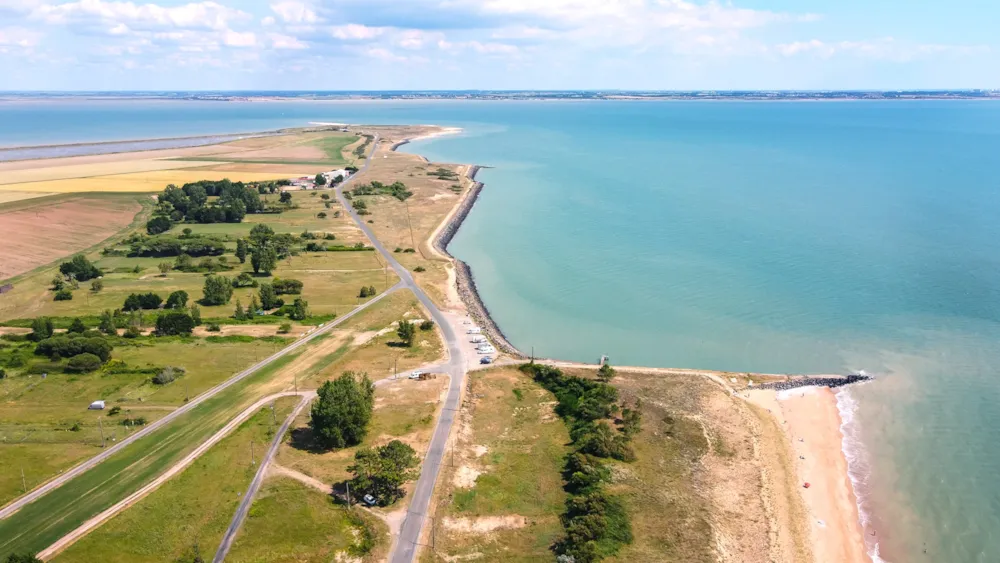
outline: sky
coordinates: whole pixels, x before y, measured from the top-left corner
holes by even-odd
[[[655,90],[714,89],[859,89],[1000,88],[1000,3],[996,0],[513,0],[155,0],[151,2],[104,0],[0,0],[0,90],[317,90],[592,89]]]

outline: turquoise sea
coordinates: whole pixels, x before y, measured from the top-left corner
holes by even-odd
[[[410,144],[403,148],[436,160],[490,165],[480,175],[486,190],[450,248],[472,266],[484,300],[513,344],[542,356],[591,361],[606,353],[613,363],[787,373],[844,373],[862,368],[880,378],[840,395],[849,455],[872,546],[888,561],[1000,562],[1000,444],[995,437],[1000,411],[1000,103],[967,101],[795,103],[733,102],[264,102],[0,102],[0,146],[248,132],[325,121],[361,123],[432,123],[464,127],[464,134]]]

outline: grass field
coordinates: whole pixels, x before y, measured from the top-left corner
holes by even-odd
[[[0,553],[40,551],[93,516],[136,490],[177,461],[272,388],[276,374],[296,360],[298,354],[292,354],[251,375],[239,385],[229,388],[201,404],[159,431],[136,442],[97,466],[27,506],[0,523]]]
[[[56,562],[157,562],[174,560],[197,545],[207,557],[213,554],[257,468],[251,461],[250,442],[254,443],[258,463],[278,427],[299,401],[298,396],[276,400],[273,419],[270,407],[265,407],[181,473],[132,507],[116,516],[56,557]]]
[[[334,504],[329,496],[286,477],[268,477],[228,555],[226,560],[233,563],[271,563],[275,562],[326,563],[341,559],[350,547],[357,544],[356,535],[364,532],[348,517],[346,508]],[[387,548],[385,524],[355,507],[356,518],[361,519],[372,535],[380,540],[365,561],[377,561]]]
[[[81,178],[60,179],[8,184],[0,186],[0,191],[71,193],[102,192],[161,192],[167,184],[182,185],[186,183],[204,180],[221,180],[227,178],[233,181],[251,182],[277,180],[307,174],[308,169],[299,174],[287,174],[260,172],[214,171],[209,168],[203,169],[184,168],[173,170],[158,170]]]
[[[399,439],[408,443],[422,455],[427,446],[441,395],[447,384],[447,378],[439,377],[431,380],[421,381],[404,379],[376,388],[376,406],[367,437],[360,446],[331,451],[316,451],[307,447],[311,442],[308,426],[309,414],[304,412],[296,422],[288,440],[282,446],[277,457],[277,463],[329,484],[341,482],[351,477],[346,468],[353,463],[353,457],[358,448],[381,445],[393,439]]]
[[[480,561],[530,561],[553,560],[549,546],[563,533],[559,518],[567,495],[563,492],[561,471],[569,440],[567,428],[552,411],[554,397],[514,368],[500,368],[470,374],[470,387],[461,411],[452,461],[447,460],[438,485],[434,522],[436,529],[436,549],[425,551],[423,562],[473,559]]]

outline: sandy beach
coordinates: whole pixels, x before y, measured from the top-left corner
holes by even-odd
[[[805,387],[786,391],[757,390],[749,392],[750,401],[767,410],[776,418],[786,437],[795,465],[799,489],[807,513],[809,536],[815,563],[866,563],[871,561],[866,552],[863,534],[859,521],[857,502],[849,479],[847,461],[842,449],[841,421],[834,392],[826,387]]]

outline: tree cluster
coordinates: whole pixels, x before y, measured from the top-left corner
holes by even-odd
[[[404,183],[398,181],[388,185],[381,183],[383,182],[374,181],[370,183],[357,186],[352,191],[353,196],[376,195],[389,195],[401,201],[404,201],[413,195],[413,192],[408,190]]]
[[[388,506],[405,495],[402,486],[407,482],[417,478],[419,472],[412,470],[418,465],[419,460],[413,448],[397,439],[377,448],[363,448],[355,453],[354,462],[348,469],[354,476],[350,482],[352,490],[359,494],[371,494],[379,506]]]
[[[377,295],[377,291],[374,286],[362,286],[359,293],[359,298],[366,298],[371,297]]]
[[[163,298],[153,292],[149,292],[141,294],[130,294],[126,299],[121,310],[127,311],[146,310],[151,310],[158,309],[163,302]]]
[[[171,310],[158,316],[156,320],[156,335],[163,336],[190,335],[196,325],[192,316],[187,312],[180,310]]]
[[[98,358],[102,364],[110,359],[114,346],[105,338],[101,336],[88,336],[76,334],[62,334],[53,336],[38,342],[34,352],[37,355],[46,356],[53,360],[64,358],[70,358],[82,354],[92,354]]]
[[[592,563],[617,553],[622,546],[631,543],[633,537],[629,518],[620,500],[606,491],[603,486],[610,480],[610,471],[601,460],[611,458],[628,461],[635,459],[629,441],[640,431],[641,415],[640,406],[618,408],[618,390],[604,382],[564,375],[559,369],[532,363],[520,367],[542,386],[554,394],[557,400],[556,413],[568,423],[574,450],[567,458],[564,467],[564,488],[570,495],[561,519],[566,535],[553,546],[557,554],[572,557],[577,563]],[[622,415],[616,431],[606,420],[620,411]],[[610,365],[600,377],[609,379]]]
[[[301,281],[292,279],[285,279],[273,278],[272,286],[276,294],[281,295],[301,294],[303,288],[303,284]]]
[[[95,266],[83,255],[76,255],[70,261],[60,264],[59,270],[62,275],[77,281],[87,281],[102,276],[101,270]]]
[[[213,256],[219,256],[225,253],[226,248],[224,242],[217,237],[201,236],[194,235],[181,237],[165,236],[161,235],[153,237],[141,237],[131,243],[127,256],[134,257],[173,257],[185,254],[192,257]]]
[[[367,434],[367,427],[373,412],[375,386],[365,373],[359,374],[347,372],[333,381],[326,381],[317,392],[317,398],[311,408],[310,426],[316,443],[325,448],[342,448],[359,444]]]

